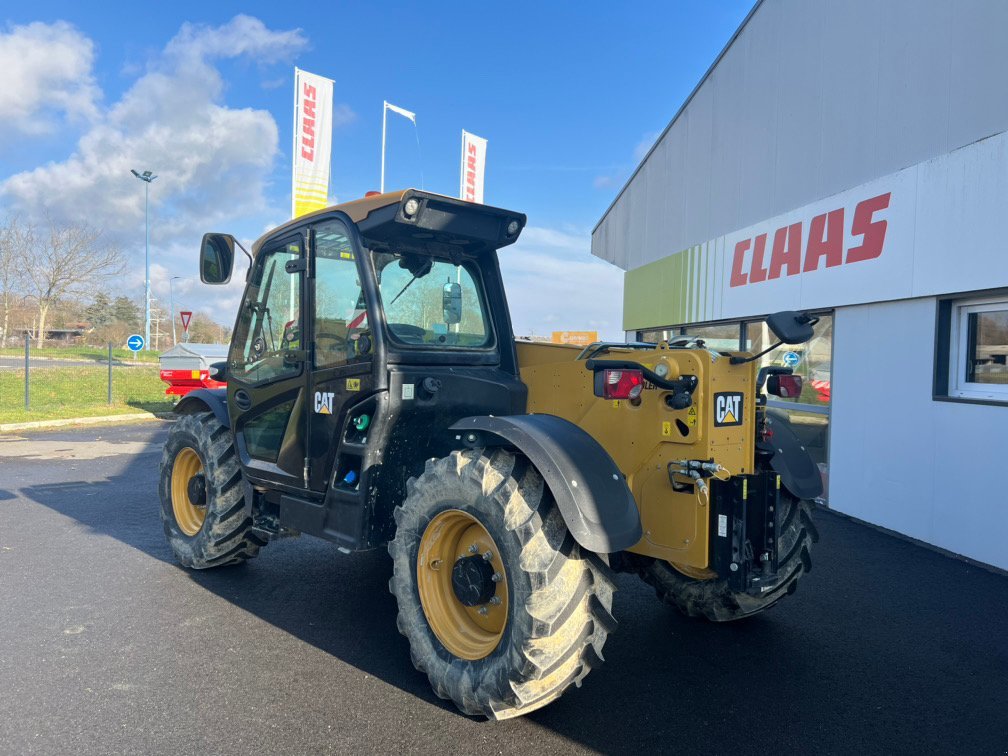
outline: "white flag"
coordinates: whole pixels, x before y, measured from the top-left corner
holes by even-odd
[[[487,140],[462,130],[462,149],[460,187],[460,198],[467,201],[478,203],[484,203],[484,179],[486,160]]]
[[[411,120],[414,124],[416,123],[415,118],[416,118],[415,113],[406,110],[402,108],[396,106],[386,101],[385,103],[385,107],[390,110]]]
[[[332,128],[333,81],[295,68],[295,113],[292,188],[292,218],[327,207],[330,175]]]

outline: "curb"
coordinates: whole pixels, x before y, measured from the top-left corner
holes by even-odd
[[[62,427],[113,424],[121,422],[128,422],[158,420],[165,419],[162,413],[155,414],[145,412],[103,416],[60,419],[0,424],[0,433],[27,430],[60,428]]]

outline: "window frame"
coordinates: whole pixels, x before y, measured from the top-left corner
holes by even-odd
[[[936,361],[937,371],[944,374],[937,376],[944,380],[936,381],[934,398],[977,403],[1008,405],[1008,384],[995,384],[972,382],[965,379],[969,346],[968,325],[970,315],[985,312],[1008,310],[1008,292],[999,294],[951,299],[939,302],[938,325],[938,357]]]

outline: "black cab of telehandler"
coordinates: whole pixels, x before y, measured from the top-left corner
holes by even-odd
[[[519,378],[511,326],[495,250],[518,240],[526,216],[410,190],[392,202],[369,198],[341,211],[317,213],[292,221],[256,243],[226,367],[228,418],[246,480],[253,489],[261,489],[264,501],[258,515],[264,528],[294,530],[330,539],[349,551],[377,546],[392,538],[392,507],[404,498],[407,478],[422,471],[424,460],[443,456],[459,446],[449,428],[459,419],[474,415],[510,415],[524,413],[526,390]],[[223,235],[206,235],[203,248],[204,270],[213,269],[215,260],[233,258],[233,242]]]

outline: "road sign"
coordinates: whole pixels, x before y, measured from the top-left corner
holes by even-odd
[[[793,351],[788,351],[783,356],[783,360],[784,366],[791,368],[797,367],[800,362],[800,355]]]
[[[126,344],[129,349],[134,352],[138,352],[144,348],[145,342],[144,337],[138,334],[134,334],[128,337]]]
[[[192,315],[192,311],[180,311],[180,316],[183,328],[186,333],[188,332],[188,328],[191,320]]]

